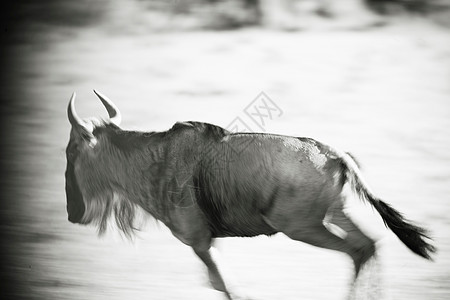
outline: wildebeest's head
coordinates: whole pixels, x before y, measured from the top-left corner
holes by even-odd
[[[93,118],[86,120],[81,119],[77,114],[75,110],[75,92],[71,98],[68,107],[68,118],[72,127],[70,135],[70,140],[66,149],[67,166],[65,174],[66,184],[67,209],[69,222],[85,224],[92,222],[92,215],[88,211],[92,205],[92,203],[87,204],[86,200],[83,196],[86,192],[86,181],[90,180],[84,176],[86,172],[86,162],[90,162],[94,161],[95,149],[97,142],[94,130],[102,123],[97,119]],[[110,117],[109,122],[118,126],[121,120],[121,115],[118,109],[109,99],[98,92],[94,91],[100,99],[107,110]],[[81,190],[80,180],[85,181]],[[96,166],[90,166],[91,169]]]

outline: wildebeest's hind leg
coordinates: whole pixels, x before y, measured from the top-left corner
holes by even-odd
[[[359,269],[358,265],[358,250],[352,245],[344,239],[332,233],[322,224],[317,224],[306,228],[301,228],[297,230],[283,231],[282,232],[292,239],[304,242],[314,246],[342,252],[346,253],[354,260],[355,264],[355,273],[357,273]]]
[[[342,202],[339,202],[339,205],[331,212],[331,217],[329,222],[336,225],[343,230],[344,234],[344,239],[352,246],[353,250],[348,254],[352,257],[355,267],[355,281],[358,276],[361,269],[367,261],[375,255],[375,242],[364,234],[352,221],[344,212]]]
[[[339,236],[332,233],[322,224],[317,224],[306,229],[302,223],[302,228],[294,229],[287,231],[283,231],[286,235],[295,240],[301,241],[318,247],[334,250],[346,253],[352,258],[355,268],[355,275],[350,288],[349,299],[358,299],[353,295],[360,290],[356,287],[359,286],[357,279],[359,272],[364,264],[374,253],[374,248],[373,243],[367,238],[358,238],[360,233],[359,229],[355,227],[351,230],[352,224],[348,217],[345,222],[342,218],[339,223],[341,224],[346,223],[346,226],[341,227],[345,232]]]
[[[375,254],[375,249],[374,242],[360,231],[360,229],[346,216],[342,210],[342,200],[336,200],[333,205],[328,211],[323,221],[315,215],[311,218],[305,215],[299,216],[298,211],[292,210],[287,215],[286,210],[282,219],[279,215],[265,216],[266,222],[279,231],[282,232],[292,239],[304,242],[319,247],[347,253],[353,259],[355,270],[355,279],[356,279],[362,267],[367,260]],[[335,224],[340,228],[336,232],[330,224]]]
[[[352,257],[355,267],[355,275],[350,290],[348,299],[380,299],[380,280],[378,272],[378,265],[375,259],[375,244],[373,240],[365,235],[352,221],[344,212],[342,202],[340,202],[334,210],[330,212],[328,221],[332,224],[334,224],[340,228],[344,234],[343,238],[354,247],[354,251],[349,255]],[[361,271],[365,265],[371,266],[361,273]]]

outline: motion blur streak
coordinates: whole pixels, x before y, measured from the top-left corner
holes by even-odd
[[[72,225],[67,221],[64,189],[65,149],[70,128],[66,114],[68,96],[74,91],[78,92],[77,112],[81,115],[108,116],[102,104],[92,96],[92,89],[96,88],[120,100],[124,128],[163,131],[177,121],[198,120],[226,127],[263,90],[283,109],[283,116],[267,125],[266,132],[314,137],[338,148],[351,151],[361,161],[364,175],[378,195],[403,212],[408,217],[429,228],[438,250],[434,263],[416,258],[390,233],[386,233],[381,220],[356,200],[347,213],[368,235],[382,239],[377,244],[380,263],[381,292],[387,299],[449,299],[450,237],[447,199],[450,192],[450,116],[448,79],[450,75],[450,42],[448,38],[448,9],[429,8],[424,16],[407,14],[400,4],[386,9],[386,16],[367,9],[362,19],[337,8],[333,18],[328,18],[314,1],[297,1],[295,8],[271,7],[274,2],[261,1],[260,10],[247,9],[255,18],[244,25],[246,18],[232,1],[219,1],[210,5],[182,6],[186,1],[105,1],[16,1],[2,11],[10,12],[4,19],[2,62],[2,177],[0,222],[2,237],[1,299],[221,299],[222,295],[204,287],[208,281],[201,264],[189,248],[180,243],[162,226],[153,226],[152,222],[139,234],[135,246],[116,240],[112,233],[98,240],[93,228]],[[276,235],[270,238],[226,239],[217,243],[237,282],[256,299],[340,299],[345,297],[351,277],[351,261],[332,251],[323,251]],[[448,1],[427,1],[444,5]]]

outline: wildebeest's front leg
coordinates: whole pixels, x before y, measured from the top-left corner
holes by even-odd
[[[228,299],[243,299],[242,296],[237,294],[234,286],[232,286],[231,278],[227,277],[228,274],[224,265],[220,257],[220,254],[216,248],[210,245],[209,248],[202,247],[202,248],[197,247],[193,247],[194,251],[203,262],[204,262],[208,269],[208,273],[210,282],[213,287],[217,290],[225,293]]]
[[[211,254],[211,252],[215,250],[212,246],[210,248],[206,250],[202,250],[194,248],[194,251],[203,262],[204,262],[208,269],[208,272],[211,285],[217,290],[224,292],[228,294],[225,285],[225,283],[219,271],[218,263],[216,263]]]
[[[179,207],[175,207],[172,212],[172,220],[166,224],[171,230],[175,237],[176,237],[185,244],[191,247],[197,255],[204,263],[207,267],[211,285],[217,290],[225,293],[228,299],[242,299],[236,296],[236,291],[232,285],[229,277],[224,278],[224,273],[225,267],[216,248],[212,246],[213,239],[210,231],[203,218],[202,212],[195,206],[181,208]],[[233,288],[233,292],[229,290]]]

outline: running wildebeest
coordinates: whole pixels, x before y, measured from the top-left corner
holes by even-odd
[[[94,118],[82,120],[75,111],[75,94],[71,97],[68,108],[68,118],[72,126],[67,150],[66,189],[68,218],[70,222],[82,224],[96,223],[100,234],[104,232],[111,216],[115,220],[118,228],[128,236],[132,236],[135,229],[135,221],[138,210],[142,210],[165,224],[180,241],[190,246],[207,267],[211,284],[216,289],[224,292],[230,300],[234,297],[221,273],[215,250],[211,247],[214,237],[250,237],[260,235],[270,235],[281,232],[293,239],[319,247],[340,251],[348,254],[354,262],[355,280],[361,268],[375,253],[374,241],[361,232],[343,211],[343,187],[347,182],[359,197],[373,206],[381,216],[384,222],[411,251],[429,260],[435,248],[427,242],[428,237],[425,230],[409,222],[396,210],[375,196],[365,181],[354,159],[347,153],[339,151],[310,138],[302,138],[260,133],[232,133],[218,126],[197,122],[176,123],[171,129],[163,132],[149,132],[127,131],[120,128],[121,114],[115,105],[106,96],[94,91],[108,111],[109,119],[101,121]],[[331,224],[340,228],[345,234],[334,233]]]

